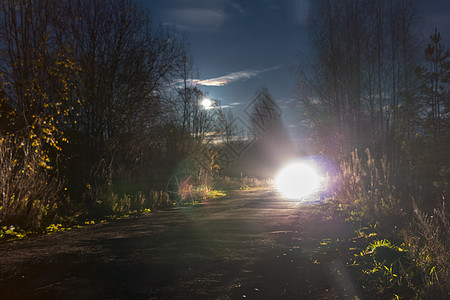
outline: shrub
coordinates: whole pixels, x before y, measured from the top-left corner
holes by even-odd
[[[42,145],[27,137],[17,137],[12,135],[2,136],[0,142],[0,191],[1,195],[0,202],[0,223],[6,225],[12,225],[27,228],[34,228],[42,226],[43,217],[50,217],[51,213],[57,208],[58,199],[62,198],[63,183],[52,176],[47,165],[48,159],[43,150]]]
[[[376,294],[378,298],[389,299],[398,298],[398,295],[409,298],[416,294],[416,290],[411,279],[414,273],[414,267],[409,258],[407,249],[403,246],[397,246],[387,239],[375,240],[369,244],[360,254],[356,254],[354,263],[352,265],[362,272],[359,275],[364,292],[368,295]]]

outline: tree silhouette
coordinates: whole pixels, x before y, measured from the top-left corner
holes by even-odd
[[[450,77],[450,51],[445,49],[441,43],[442,38],[436,27],[434,32],[430,37],[430,42],[424,51],[425,66],[416,68],[416,72],[419,78],[422,82],[421,88],[422,94],[424,115],[422,115],[425,126],[425,130],[431,134],[434,154],[434,162],[435,171],[438,172],[446,155],[445,138],[448,142],[449,119],[448,113],[450,107],[450,103],[448,99],[449,95]]]
[[[246,109],[246,112],[249,117],[252,128],[253,136],[254,141],[251,148],[246,156],[252,161],[253,168],[258,170],[259,176],[273,176],[275,171],[285,162],[294,157],[294,149],[288,133],[285,127],[281,116],[282,112],[275,100],[269,92],[267,88],[262,88],[256,91],[254,99]]]

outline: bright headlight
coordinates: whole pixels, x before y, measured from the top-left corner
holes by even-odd
[[[312,193],[319,187],[320,183],[320,177],[314,167],[309,164],[301,162],[296,162],[288,165],[281,169],[275,179],[275,184],[276,188],[280,191],[283,196],[289,198],[301,198],[306,196]]]

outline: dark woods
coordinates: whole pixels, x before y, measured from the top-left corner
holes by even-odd
[[[337,161],[349,161],[351,152],[363,160],[367,168],[367,160],[373,160],[379,170],[384,169],[396,194],[396,198],[400,197],[411,206],[411,196],[429,208],[441,202],[443,194],[448,196],[448,187],[450,160],[448,149],[450,145],[450,104],[449,100],[450,74],[450,52],[445,48],[439,30],[422,30],[417,1],[325,1],[317,1],[310,12],[310,39],[315,55],[313,63],[299,71],[299,84],[304,112],[304,120],[312,130],[311,140],[319,151]],[[424,31],[430,33],[427,38],[422,37]]]
[[[44,218],[52,218],[59,209],[88,210],[100,205],[106,194],[162,189],[180,161],[203,151],[207,132],[217,130],[220,113],[217,105],[208,111],[199,111],[198,103],[203,97],[202,92],[189,84],[191,64],[184,38],[172,29],[164,27],[152,28],[148,12],[134,1],[17,1],[1,0],[0,5],[0,53],[1,57],[0,116],[1,132],[0,170],[2,198],[0,208],[1,223],[35,227],[40,225]]]

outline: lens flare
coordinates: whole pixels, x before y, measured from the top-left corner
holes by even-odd
[[[283,168],[278,174],[275,179],[275,186],[281,193],[284,197],[294,199],[298,199],[307,196],[315,191],[319,187],[320,183],[320,178],[317,172],[314,167],[309,164],[302,162],[296,162],[288,165]]]

